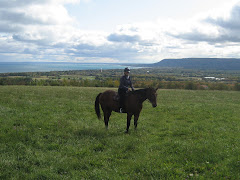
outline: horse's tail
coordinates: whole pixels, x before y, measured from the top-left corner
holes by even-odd
[[[95,105],[95,111],[99,120],[101,117],[99,103],[99,98],[102,93],[99,93],[97,97],[96,96]]]

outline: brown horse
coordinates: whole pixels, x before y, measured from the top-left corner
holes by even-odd
[[[134,114],[134,120],[135,130],[137,127],[137,123],[142,107],[143,102],[147,99],[151,102],[152,106],[155,107],[157,106],[157,100],[156,102],[157,96],[157,89],[151,88],[145,88],[147,89],[143,89],[132,91],[133,92],[128,92],[125,99],[125,104],[127,116],[127,124],[126,133],[128,133],[129,128],[131,119]],[[108,124],[112,111],[119,112],[119,101],[117,100],[117,96],[118,96],[117,92],[111,90],[107,90],[107,91],[98,94],[95,101],[95,111],[99,119],[101,118],[100,110],[99,105],[100,103],[104,114],[104,117],[105,127],[108,128]]]

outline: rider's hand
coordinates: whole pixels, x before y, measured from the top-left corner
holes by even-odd
[[[128,88],[128,92],[132,91],[132,89],[130,88]]]

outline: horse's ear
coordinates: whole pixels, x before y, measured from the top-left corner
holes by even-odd
[[[158,86],[155,90],[157,91],[158,90]]]

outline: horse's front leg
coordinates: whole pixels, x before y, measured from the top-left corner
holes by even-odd
[[[131,113],[127,113],[127,127],[125,133],[128,133],[129,128],[131,120],[133,114]]]
[[[134,121],[135,131],[137,128],[137,124],[139,116],[139,112],[138,114],[134,114]]]

